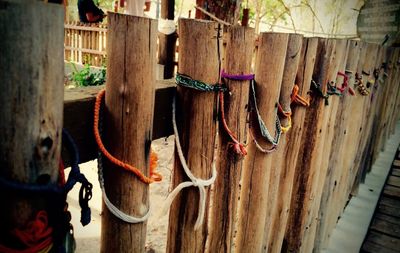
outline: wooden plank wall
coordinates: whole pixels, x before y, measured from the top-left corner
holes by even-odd
[[[259,241],[263,241],[259,249],[270,252],[318,252],[327,246],[331,234],[351,195],[357,194],[357,187],[370,168],[378,152],[384,147],[385,141],[389,138],[400,115],[399,60],[400,49],[381,46],[367,42],[316,38],[304,39],[300,50],[296,49],[300,59],[294,65],[297,70],[296,81],[300,87],[300,94],[311,97],[311,107],[293,109],[292,130],[284,136],[287,147],[278,153],[264,154],[274,161],[268,168],[270,188],[275,190],[265,196],[275,202],[265,209],[271,214],[257,231],[264,233]],[[92,87],[65,91],[64,114],[64,125],[76,139],[81,152],[82,162],[96,158],[96,148],[92,134],[94,95],[103,87]],[[153,139],[172,134],[171,119],[171,104],[176,88],[171,82],[158,81],[155,96],[155,104],[153,126]],[[327,83],[332,82],[341,87],[344,78],[338,76],[338,71],[348,73],[349,79],[348,83],[355,91],[355,96],[351,96],[348,92],[341,96],[329,96],[329,105],[314,92],[309,93],[312,79],[321,85],[323,93],[327,91]],[[363,83],[370,86],[370,95],[362,96],[355,85],[355,74],[363,75]],[[286,57],[286,62],[292,59],[287,57],[285,51],[285,55],[270,55],[269,61],[276,62],[279,57]],[[379,73],[375,81],[374,71]],[[229,244],[235,249],[235,242]],[[205,233],[205,241],[210,240]],[[264,94],[257,94],[261,99]],[[246,166],[243,169],[245,175]]]

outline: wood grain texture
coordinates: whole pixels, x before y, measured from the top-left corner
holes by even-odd
[[[304,252],[304,248],[303,239],[310,228],[312,221],[311,213],[315,199],[315,187],[319,174],[318,166],[322,158],[321,153],[321,138],[324,134],[326,129],[323,128],[323,117],[324,113],[327,109],[324,100],[314,95],[309,107],[306,113],[303,136],[301,143],[301,148],[297,161],[296,170],[303,172],[297,177],[297,182],[294,186],[293,191],[297,193],[292,196],[291,208],[288,225],[285,237],[285,246],[283,249],[284,252]],[[323,84],[327,84],[330,77],[330,68],[333,58],[333,53],[336,43],[334,40],[319,39],[317,51],[317,59],[314,67],[313,78],[317,83]],[[326,85],[321,85],[324,93],[326,93]]]
[[[237,219],[237,211],[240,186],[240,182],[243,166],[243,159],[239,159],[234,153],[232,149],[232,141],[226,133],[222,124],[220,124],[220,147],[218,157],[218,177],[212,189],[212,197],[210,215],[210,225],[208,239],[209,243],[206,248],[206,252],[231,252],[234,245],[235,230]],[[223,69],[230,74],[247,74],[251,73],[251,66],[254,41],[254,29],[237,26],[228,28],[226,39],[225,57]],[[225,116],[227,124],[232,132],[237,136],[239,142],[245,143],[247,139],[246,123],[248,111],[249,89],[250,81],[237,81],[226,79],[224,81],[230,91],[225,93]]]
[[[212,168],[211,164],[214,158],[216,123],[217,93],[203,92],[181,87],[177,87],[177,121],[182,149],[188,165],[195,177],[206,179],[211,177]],[[217,83],[219,78],[218,57],[218,44],[221,40],[217,39],[219,25],[213,22],[184,19],[179,19],[179,48],[180,54],[178,72],[212,85]],[[208,211],[206,211],[203,225],[198,230],[194,230],[194,225],[197,218],[199,199],[199,193],[197,188],[191,187],[184,189],[174,201],[170,211],[167,248],[167,252],[203,252],[206,244]],[[176,153],[175,158],[172,184],[174,188],[183,181],[189,180],[184,173]],[[206,197],[209,201],[209,188]]]
[[[63,75],[64,66],[63,57],[63,9],[59,5],[33,1],[25,2],[6,0],[0,2],[0,95],[0,177],[13,181],[34,184],[43,184],[54,183],[58,178],[58,169],[60,158],[62,131]],[[31,219],[34,211],[44,209],[46,205],[43,195],[39,196],[33,194],[21,195],[8,189],[0,191],[0,198],[4,206],[0,211],[0,243],[10,244],[8,232],[17,227],[25,226],[27,221]]]
[[[108,13],[108,54],[107,78],[104,117],[104,144],[115,157],[138,168],[145,175],[149,176],[149,161],[154,101],[154,97],[157,21],[151,19],[112,13]],[[104,161],[104,171],[105,189],[110,200],[116,207],[127,214],[142,217],[149,208],[149,186],[141,181],[132,173]],[[101,242],[101,252],[145,252],[146,222],[134,224],[127,223],[115,217],[103,203]]]
[[[238,220],[236,247],[236,252],[261,252],[264,239],[265,222],[268,205],[268,184],[270,176],[270,169],[272,160],[276,154],[264,154],[257,150],[254,143],[250,143],[248,147],[248,154],[245,161],[245,168],[243,172],[240,199],[239,215]],[[260,42],[256,58],[255,73],[257,103],[262,117],[268,129],[274,134],[275,124],[275,119],[277,111],[277,104],[279,97],[285,61],[288,39],[288,34],[270,33],[262,33],[260,36]],[[262,140],[257,131],[254,136],[260,144],[264,146],[269,144]]]
[[[289,186],[285,181],[287,173],[290,168],[283,163],[288,159],[287,154],[287,150],[292,148],[288,143],[289,139],[289,135],[294,128],[292,123],[292,127],[288,132],[283,134],[279,147],[279,148],[274,155],[274,159],[270,168],[270,177],[268,195],[268,204],[265,226],[263,252],[271,252],[280,251],[279,241],[274,241],[278,249],[273,250],[270,246],[274,240],[272,240],[272,234],[276,232],[280,228],[279,219],[279,213],[281,212],[283,203],[282,202],[287,200],[284,194],[290,191],[285,187]],[[285,64],[280,93],[279,102],[284,111],[291,111],[291,95],[295,81],[301,55],[303,38],[302,35],[290,34],[288,40],[288,45],[285,60]],[[280,122],[282,126],[287,127],[289,123],[288,119],[285,117],[280,117]]]
[[[333,195],[340,176],[341,169],[337,165],[340,158],[339,154],[344,137],[342,130],[344,123],[343,117],[347,112],[347,108],[343,108],[345,98],[351,99],[350,94],[348,93],[342,97],[336,96],[331,96],[331,111],[324,116],[329,117],[327,128],[328,128],[328,133],[325,137],[324,149],[325,156],[322,161],[321,167],[321,174],[318,182],[318,194],[320,201],[315,203],[316,206],[314,211],[319,213],[316,216],[317,225],[314,243],[314,250],[318,252],[327,243],[326,234],[326,230],[329,222],[328,220],[332,215],[331,211],[336,204]],[[336,73],[340,72],[344,73],[348,55],[348,40],[338,40],[336,47],[334,68],[332,72],[331,80],[335,82],[338,87],[342,86],[343,78]]]

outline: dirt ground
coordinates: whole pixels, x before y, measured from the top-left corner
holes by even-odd
[[[164,138],[153,141],[152,146],[159,158],[157,171],[162,174],[163,178],[162,182],[150,184],[150,204],[153,211],[149,219],[147,227],[147,237],[146,248],[148,252],[155,252],[160,253],[165,251],[167,237],[168,213],[162,216],[156,211],[161,209],[169,191],[171,173],[173,161],[174,137]],[[97,177],[97,161],[91,161],[80,165],[81,170],[93,185],[93,197],[89,204],[92,212],[92,220],[90,224],[84,227],[80,223],[80,210],[78,201],[79,187],[78,185],[70,192],[68,197],[69,209],[72,215],[72,222],[74,229],[74,233],[77,245],[76,253],[94,253],[100,251],[101,215],[102,202],[101,197],[101,192]]]

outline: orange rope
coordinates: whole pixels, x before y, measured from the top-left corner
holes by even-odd
[[[295,84],[292,91],[291,98],[291,102],[294,103],[307,107],[310,105],[309,100],[304,98],[298,94],[299,92],[299,86]]]
[[[153,152],[151,152],[150,159],[150,177],[145,176],[139,169],[133,166],[123,162],[116,158],[108,152],[103,143],[98,129],[99,125],[99,118],[101,103],[105,95],[105,88],[99,92],[96,98],[94,117],[94,133],[96,142],[99,148],[102,153],[109,161],[118,166],[128,171],[132,172],[143,182],[147,184],[153,183],[153,182],[162,180],[162,176],[159,173],[155,172],[156,165],[158,160],[157,155]]]

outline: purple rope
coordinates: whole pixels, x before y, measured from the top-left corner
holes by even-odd
[[[238,75],[230,74],[226,73],[223,69],[221,72],[221,77],[224,78],[230,79],[233,80],[253,80],[255,75],[253,74],[248,74]]]

